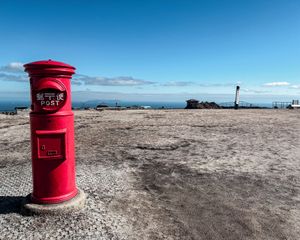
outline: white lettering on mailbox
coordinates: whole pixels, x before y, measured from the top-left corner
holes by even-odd
[[[58,102],[59,101],[63,101],[64,99],[64,93],[61,93],[57,94],[56,98]]]
[[[40,106],[58,106],[65,100],[65,96],[64,93],[58,92],[43,92],[41,93],[37,93],[36,95],[36,99],[40,104]]]
[[[44,100],[44,94],[42,93],[37,93],[36,96],[38,101],[40,101]]]
[[[53,93],[44,93],[45,98],[51,101],[55,96],[57,94]]]

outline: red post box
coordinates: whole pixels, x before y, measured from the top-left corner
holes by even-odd
[[[31,99],[32,103],[30,117],[31,137],[32,159],[33,187],[33,191],[31,195],[31,201],[36,204],[55,204],[64,202],[71,199],[77,195],[78,191],[75,181],[75,164],[74,141],[74,117],[71,106],[71,96],[70,81],[72,76],[75,72],[75,68],[65,63],[49,60],[47,61],[40,61],[29,63],[24,65],[25,71],[29,74],[31,90]]]

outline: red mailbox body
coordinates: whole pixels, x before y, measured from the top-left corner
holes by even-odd
[[[73,198],[77,193],[77,189],[75,181],[75,164],[74,141],[74,118],[71,106],[71,98],[70,79],[75,72],[75,68],[67,64],[49,60],[35,62],[24,65],[25,71],[29,73],[31,90],[31,99],[32,103],[30,116],[32,159],[33,185],[33,191],[30,197],[34,203],[40,203],[44,204],[59,203]]]

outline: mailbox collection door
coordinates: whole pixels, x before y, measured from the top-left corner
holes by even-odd
[[[66,158],[66,129],[61,129],[63,130],[45,131],[36,131],[37,143],[37,157],[38,159],[51,160],[55,159],[60,160],[65,160]]]

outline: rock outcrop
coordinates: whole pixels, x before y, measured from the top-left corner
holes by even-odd
[[[191,99],[186,101],[187,103],[187,107],[186,105],[185,109],[220,109],[223,108],[214,102],[198,102],[200,101],[193,99]]]

